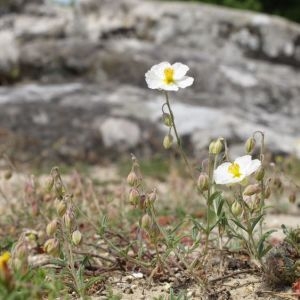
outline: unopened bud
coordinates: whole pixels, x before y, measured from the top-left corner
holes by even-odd
[[[259,184],[251,184],[253,185],[248,185],[245,189],[243,193],[243,195],[248,196],[250,196],[258,193],[261,192],[261,186],[260,188]]]
[[[52,238],[48,240],[47,240],[44,245],[44,251],[48,254],[53,256],[57,256],[59,253],[59,242],[56,238]]]
[[[275,177],[273,183],[274,187],[278,189],[281,189],[282,185],[282,182],[280,178],[279,177]]]
[[[20,259],[24,259],[24,258],[28,257],[28,246],[26,241],[21,241],[16,244],[16,245],[13,252],[13,256]]]
[[[251,138],[248,138],[245,144],[245,150],[247,154],[251,153],[254,150],[256,143],[255,139],[253,137],[249,137]]]
[[[172,127],[173,124],[171,115],[168,113],[163,113],[163,117],[162,117],[163,119],[163,123],[168,127]]]
[[[72,241],[74,244],[76,246],[80,244],[82,240],[82,235],[80,231],[79,230],[75,230],[72,234]]]
[[[239,217],[243,210],[241,204],[238,202],[236,201],[232,204],[231,209],[231,210],[234,216]]]
[[[57,220],[55,220],[57,219],[53,220],[48,224],[46,228],[46,232],[48,236],[51,236],[55,234],[57,230]]]
[[[142,228],[147,231],[151,228],[152,221],[151,217],[147,214],[146,214],[142,217],[141,222],[141,228]]]
[[[172,148],[171,147],[173,143],[173,136],[171,134],[168,134],[164,137],[163,142],[163,147],[166,149]]]
[[[197,185],[197,186],[201,192],[207,190],[209,185],[209,178],[207,174],[203,172],[201,172],[198,178]]]
[[[265,171],[263,167],[261,167],[256,171],[255,175],[255,179],[258,181],[259,181],[263,180],[265,173]]]
[[[10,170],[6,170],[4,174],[4,178],[7,180],[9,180],[12,176],[12,171]]]
[[[127,179],[127,183],[131,186],[137,186],[139,182],[139,179],[135,171],[132,171],[128,174]]]
[[[294,192],[292,192],[289,196],[288,198],[290,203],[294,204],[296,201],[296,193]]]
[[[222,138],[218,138],[216,141],[212,141],[209,146],[209,153],[212,154],[216,155],[220,153],[221,153],[221,152],[223,148]]]
[[[267,199],[270,197],[271,193],[271,189],[268,185],[265,189],[264,197]]]
[[[56,194],[59,198],[62,198],[65,192],[63,185],[61,181],[62,180],[56,180],[54,183],[55,190]]]
[[[129,200],[130,204],[134,205],[135,206],[137,205],[140,197],[139,191],[135,188],[132,188],[129,193]]]
[[[67,205],[65,201],[63,200],[57,200],[56,204],[56,208],[57,214],[60,216],[58,217],[62,217],[65,213],[67,209]]]
[[[64,215],[63,217],[63,221],[67,229],[70,230],[73,224],[75,216],[73,211],[70,209],[68,209]]]
[[[157,193],[156,189],[153,189],[153,191],[147,195],[147,198],[149,202],[151,202],[152,205],[157,199]]]
[[[52,189],[54,185],[54,178],[51,176],[49,176],[46,183],[45,189],[48,193],[51,192]]]

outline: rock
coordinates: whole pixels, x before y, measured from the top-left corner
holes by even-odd
[[[94,160],[104,155],[116,155],[133,150],[148,154],[161,150],[162,138],[167,130],[161,123],[161,109],[164,99],[161,93],[147,89],[143,75],[152,65],[164,60],[184,62],[190,66],[190,75],[196,78],[193,86],[177,93],[171,93],[171,100],[179,132],[190,154],[199,155],[206,150],[211,139],[224,136],[237,154],[245,141],[255,130],[264,130],[267,146],[273,153],[284,153],[300,155],[300,125],[298,119],[300,112],[300,25],[275,17],[195,3],[159,2],[136,0],[80,0],[74,5],[64,5],[50,1],[31,1],[13,0],[19,3],[17,10],[6,10],[0,20],[0,38],[2,42],[2,50],[0,54],[0,84],[19,83],[13,86],[0,88],[0,129],[4,132],[3,145],[12,145],[34,157],[58,157],[68,161],[74,159]]]
[[[138,125],[135,123],[125,119],[113,118],[107,118],[101,125],[99,129],[103,140],[104,146],[108,148],[118,148],[121,152],[129,149],[133,149],[136,145],[137,146],[141,139],[141,132]]]

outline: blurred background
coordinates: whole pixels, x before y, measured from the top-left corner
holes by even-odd
[[[19,162],[48,163],[81,161],[91,163],[114,160],[133,152],[140,157],[153,157],[159,152],[167,156],[167,151],[162,150],[162,141],[165,131],[161,121],[161,106],[164,100],[162,92],[148,90],[143,75],[153,65],[162,61],[181,62],[190,66],[189,75],[196,78],[193,86],[170,95],[178,129],[189,155],[201,159],[212,139],[222,136],[228,140],[233,156],[242,154],[244,142],[255,130],[265,131],[267,146],[271,153],[300,157],[300,24],[300,2],[295,0],[278,1],[264,0],[153,1],[133,0],[0,0],[0,150]],[[279,16],[272,16],[263,13],[275,14]]]

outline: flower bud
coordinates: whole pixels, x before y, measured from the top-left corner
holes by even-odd
[[[209,153],[212,154],[216,155],[220,153],[221,153],[221,152],[223,148],[222,138],[218,138],[216,141],[212,141],[209,146]]]
[[[7,180],[9,180],[12,176],[12,171],[10,170],[6,170],[4,174],[4,178]]]
[[[157,190],[155,189],[153,189],[153,191],[147,195],[148,200],[152,205],[157,199]]]
[[[135,206],[137,205],[140,197],[139,191],[135,188],[132,188],[129,193],[129,203]]]
[[[171,115],[168,113],[163,113],[162,119],[163,117],[163,123],[168,127],[172,127],[173,124]]]
[[[135,171],[132,171],[128,174],[127,179],[127,183],[131,186],[137,186],[139,182],[139,179]]]
[[[259,181],[263,180],[265,173],[265,171],[263,167],[261,167],[256,171],[255,175],[255,179],[258,181]]]
[[[201,192],[206,191],[208,189],[209,183],[209,178],[207,174],[203,172],[201,172],[198,178],[197,185],[197,186]]]
[[[267,199],[270,197],[271,193],[271,189],[268,185],[265,189],[264,197]]]
[[[56,238],[52,238],[48,240],[47,240],[44,245],[44,251],[48,254],[53,256],[57,256],[59,253],[59,242]]]
[[[49,192],[47,193],[51,192],[52,189],[54,185],[54,178],[51,176],[49,176],[47,180],[45,188],[46,192]]]
[[[46,228],[46,232],[48,236],[51,236],[55,234],[57,230],[57,220],[55,220],[57,219],[53,220],[48,224]]]
[[[163,147],[166,149],[172,148],[171,147],[173,143],[173,136],[171,134],[168,134],[164,137],[163,142]]]
[[[236,201],[232,204],[231,209],[231,210],[234,216],[239,217],[243,210],[242,207],[239,202]]]
[[[245,189],[243,193],[243,195],[248,196],[250,196],[258,193],[261,192],[261,186],[260,188],[259,184],[251,184],[253,185],[248,185]]]
[[[151,217],[147,214],[143,215],[143,216],[141,220],[141,228],[142,228],[147,231],[151,228],[152,222],[152,221]]]
[[[63,185],[61,181],[62,180],[56,180],[54,183],[55,192],[58,197],[61,198],[62,198],[65,192]]]
[[[58,200],[56,204],[56,210],[59,217],[62,217],[65,213],[67,209],[67,205],[65,201],[63,200]]]
[[[67,229],[70,230],[74,222],[74,218],[75,218],[74,212],[70,209],[68,209],[64,215],[63,217],[63,221]]]
[[[251,153],[254,150],[256,143],[255,139],[253,137],[249,137],[251,138],[248,138],[245,144],[245,150],[247,154]]]
[[[292,194],[291,192],[288,198],[290,203],[294,204],[296,201],[296,194],[293,190]]]
[[[76,246],[80,244],[82,240],[82,235],[80,231],[79,230],[75,230],[72,234],[72,241],[74,244]]]

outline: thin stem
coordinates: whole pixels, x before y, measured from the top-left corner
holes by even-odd
[[[184,151],[182,147],[182,143],[180,138],[178,134],[177,127],[176,127],[174,115],[170,105],[169,97],[167,92],[165,92],[166,104],[168,108],[171,118],[172,123],[172,127],[174,131],[178,148],[181,155],[189,171],[190,175],[196,185],[196,182],[194,176],[194,172],[190,164]]]

